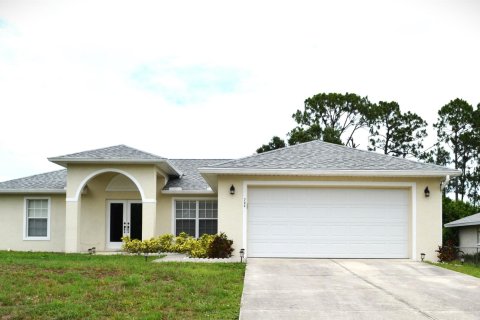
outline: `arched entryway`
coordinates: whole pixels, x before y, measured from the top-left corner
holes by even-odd
[[[144,168],[132,167],[131,171],[123,168],[100,168],[86,172],[82,172],[82,175],[71,178],[77,185],[73,188],[67,188],[67,195],[71,195],[67,200],[66,232],[65,239],[65,251],[70,252],[83,252],[94,246],[100,251],[107,250],[119,250],[122,243],[121,239],[124,235],[139,239],[151,238],[154,234],[156,222],[156,174],[152,174]],[[69,176],[71,171],[69,167]]]

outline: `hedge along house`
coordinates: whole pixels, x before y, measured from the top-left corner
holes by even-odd
[[[225,232],[233,240],[236,252],[245,247],[247,257],[362,258],[404,258],[419,259],[421,252],[433,259],[442,237],[441,187],[449,177],[458,175],[459,171],[433,165],[421,163],[318,141],[313,141],[236,160],[205,159],[197,160],[168,159],[122,145],[50,158],[49,160],[67,169],[0,183],[0,230],[3,236],[0,249],[48,251],[83,252],[92,247],[107,251],[120,249],[122,236],[128,235],[134,238],[147,239],[160,234],[186,232],[197,237],[205,233]]]

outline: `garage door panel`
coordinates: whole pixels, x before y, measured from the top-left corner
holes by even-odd
[[[263,188],[249,190],[248,219],[248,252],[250,257],[320,257],[367,258],[404,258],[408,256],[408,190],[300,188]]]

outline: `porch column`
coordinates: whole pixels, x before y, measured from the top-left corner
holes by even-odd
[[[142,240],[149,239],[157,235],[156,234],[156,201],[152,200],[147,202],[142,202]]]
[[[78,252],[79,248],[78,249],[79,237],[79,230],[80,218],[81,206],[80,201],[71,200],[67,200],[66,205],[65,230],[65,252],[70,253]]]

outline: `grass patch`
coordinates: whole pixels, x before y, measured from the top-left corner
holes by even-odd
[[[480,266],[475,266],[474,264],[466,263],[462,265],[460,261],[452,261],[454,262],[446,263],[436,263],[430,262],[431,264],[447,269],[451,270],[470,275],[475,277],[480,278]]]
[[[245,268],[245,264],[233,263],[218,264],[169,262],[159,263],[144,262],[144,256],[106,256],[75,254],[4,252],[0,251],[0,319],[175,319],[238,319]]]

